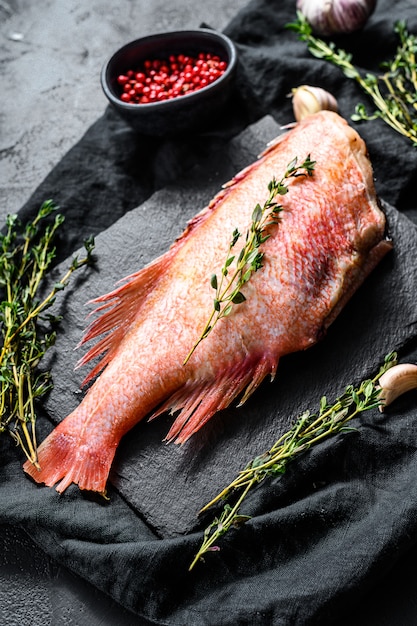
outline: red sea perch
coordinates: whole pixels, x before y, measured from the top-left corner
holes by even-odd
[[[127,279],[114,291],[95,300],[100,314],[87,329],[84,341],[97,340],[81,360],[81,365],[100,355],[104,355],[86,379],[91,381],[99,374],[79,406],[58,425],[38,448],[39,469],[27,460],[24,470],[36,481],[63,491],[73,482],[82,489],[104,492],[113,458],[121,438],[141,419],[166,411],[177,415],[165,439],[182,443],[199,430],[214,414],[236,401],[245,401],[267,376],[274,377],[281,356],[311,347],[319,340],[353,294],[392,246],[385,234],[386,223],[375,193],[372,169],[363,140],[338,114],[328,111],[322,111],[306,118],[269,147],[258,160],[235,177],[188,225],[183,234],[167,252]],[[221,318],[184,364],[185,358],[198,339],[214,304],[210,276],[221,271],[233,231],[247,232],[255,205],[267,201],[269,181],[280,178],[295,156],[302,162],[309,154],[315,162],[314,175],[290,179],[288,193],[280,198],[283,209],[280,220],[262,246],[263,266],[243,288],[246,300],[234,308],[229,317]]]

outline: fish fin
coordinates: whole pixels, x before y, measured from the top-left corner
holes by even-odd
[[[249,357],[242,362],[225,371],[213,381],[188,381],[169,398],[149,419],[153,419],[164,412],[174,413],[179,412],[165,439],[170,442],[183,443],[196,432],[218,411],[226,408],[237,398],[242,395],[239,406],[245,402],[269,373],[274,378],[278,360],[268,356],[264,356],[259,359],[254,359]]]
[[[117,446],[100,446],[99,450],[95,451],[94,447],[89,443],[80,442],[79,437],[72,432],[61,422],[38,447],[38,467],[28,460],[23,465],[23,470],[38,483],[43,483],[50,487],[57,483],[56,490],[60,493],[64,492],[72,482],[79,485],[79,489],[105,493],[108,476]]]
[[[89,317],[99,314],[87,327],[77,348],[92,340],[100,338],[77,362],[76,368],[82,367],[93,359],[101,357],[97,363],[84,380],[82,384],[84,386],[103,370],[106,365],[111,361],[117,349],[133,321],[140,311],[141,307],[155,287],[161,277],[165,272],[175,253],[174,246],[163,255],[137,272],[130,275],[118,282],[118,286],[112,291],[96,298],[87,303],[97,305],[95,309],[90,313]]]

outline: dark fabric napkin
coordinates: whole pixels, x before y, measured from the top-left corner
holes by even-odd
[[[356,126],[366,142],[375,171],[377,190],[383,200],[394,248],[340,315],[321,344],[307,352],[283,359],[275,384],[264,384],[247,406],[215,417],[204,432],[183,449],[160,444],[170,420],[164,416],[151,424],[141,423],[122,443],[114,465],[107,503],[71,488],[61,497],[52,489],[36,486],[23,475],[16,449],[7,441],[1,441],[0,522],[22,525],[48,554],[98,587],[141,618],[155,624],[200,625],[341,623],[346,611],[370,592],[415,544],[417,529],[416,393],[411,392],[384,414],[373,411],[354,423],[357,429],[320,445],[294,463],[285,476],[262,485],[249,498],[244,512],[253,518],[223,539],[220,552],[212,553],[189,574],[187,568],[202,538],[203,521],[197,520],[196,511],[252,458],[271,445],[283,428],[305,408],[316,409],[321,393],[334,398],[348,384],[374,373],[388,351],[398,349],[402,360],[417,359],[417,260],[416,205],[413,192],[417,170],[417,151],[379,120]],[[341,114],[349,118],[357,101],[366,101],[356,85],[342,76],[338,69],[314,58],[284,25],[296,17],[293,1],[254,0],[225,29],[239,47],[239,68],[235,93],[223,118],[201,135],[161,141],[135,135],[110,108],[47,177],[20,212],[22,219],[30,218],[43,200],[53,198],[67,217],[59,245],[59,263],[74,253],[89,234],[97,235],[97,266],[93,273],[85,272],[64,295],[65,319],[52,369],[55,385],[39,423],[41,439],[78,401],[77,384],[82,377],[72,373],[72,349],[84,324],[84,301],[109,287],[108,283],[141,266],[164,250],[192,216],[235,171],[250,161],[278,127],[292,121],[291,104],[287,96],[293,87],[306,83],[326,88],[338,98]],[[394,20],[406,19],[411,32],[417,31],[417,16],[413,2],[382,0],[363,32],[337,41],[352,53],[356,65],[368,71],[395,50]]]

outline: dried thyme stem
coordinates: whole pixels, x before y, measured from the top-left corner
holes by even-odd
[[[297,32],[301,41],[305,42],[312,55],[318,58],[326,60],[340,68],[346,77],[355,80],[376,106],[374,113],[368,114],[363,104],[358,104],[352,117],[353,121],[365,121],[380,118],[393,129],[410,140],[417,147],[417,118],[415,114],[417,107],[417,68],[416,63],[417,37],[408,33],[405,23],[401,20],[395,23],[394,29],[399,38],[399,44],[394,58],[388,62],[381,63],[381,69],[385,70],[383,74],[379,75],[367,73],[363,76],[352,63],[352,55],[341,49],[337,49],[333,42],[327,42],[314,36],[310,25],[302,13],[298,11],[296,21],[286,26]]]
[[[251,224],[246,234],[245,242],[237,258],[233,251],[242,234],[236,229],[234,230],[229,246],[226,259],[219,276],[213,274],[209,283],[215,292],[212,311],[199,338],[191,349],[184,361],[185,365],[199,344],[207,337],[217,322],[230,314],[234,305],[243,303],[246,299],[242,289],[256,271],[262,268],[263,252],[259,251],[260,246],[272,235],[268,230],[273,224],[278,224],[283,207],[275,201],[278,196],[283,196],[290,190],[286,183],[289,179],[301,176],[312,176],[315,165],[309,154],[299,166],[297,156],[289,163],[283,177],[278,181],[273,177],[268,186],[269,196],[263,206],[257,204],[252,213]]]
[[[328,404],[326,397],[321,398],[319,411],[315,414],[306,411],[300,416],[291,429],[280,437],[269,450],[252,460],[229,485],[201,509],[200,513],[206,511],[221,500],[225,500],[239,493],[237,500],[233,505],[226,503],[221,514],[205,529],[203,541],[190,566],[190,571],[207,552],[220,550],[216,542],[231,528],[239,526],[251,517],[240,514],[240,509],[250,490],[267,478],[272,478],[284,474],[288,464],[313,446],[335,434],[349,430],[347,423],[363,412],[380,406],[380,391],[377,382],[384,372],[397,363],[397,353],[390,353],[385,358],[384,363],[375,377],[364,381],[356,388],[350,384],[341,396],[332,404]]]
[[[69,269],[44,298],[39,298],[39,292],[46,274],[50,268],[56,252],[53,243],[56,232],[64,220],[51,201],[47,201],[41,207],[35,218],[23,227],[16,216],[8,216],[6,233],[0,235],[0,287],[1,293],[0,318],[0,331],[2,339],[0,354],[0,432],[8,432],[32,463],[37,464],[36,415],[36,401],[51,388],[50,372],[40,370],[39,364],[46,351],[54,344],[56,333],[53,327],[60,318],[46,313],[53,303],[57,292],[65,288],[73,272],[90,262],[94,243],[92,239],[85,241],[86,256],[82,259],[74,258]],[[55,213],[54,221],[41,228],[41,221]]]

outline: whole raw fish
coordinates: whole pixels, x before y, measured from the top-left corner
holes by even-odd
[[[77,408],[57,426],[39,447],[38,458],[40,470],[27,461],[23,468],[36,480],[63,491],[73,482],[83,489],[104,492],[113,457],[121,437],[143,417],[164,411],[179,412],[166,438],[183,443],[216,413],[235,400],[249,397],[267,375],[274,376],[280,356],[314,345],[368,274],[392,246],[385,236],[385,217],[379,207],[374,187],[372,170],[363,140],[342,118],[333,112],[323,111],[305,119],[266,150],[259,160],[239,174],[188,225],[184,233],[166,253],[132,276],[113,292],[95,300],[102,314],[86,330],[85,341],[102,337],[81,360],[81,365],[103,353],[103,358],[87,379],[92,379],[105,367]],[[268,198],[268,184],[274,177],[279,181],[295,156],[300,164],[309,155],[315,163],[314,176],[290,179],[288,194],[279,199],[284,208],[279,224],[272,227],[270,238],[263,244],[263,266],[243,288],[246,300],[234,307],[232,313],[218,322],[184,365],[185,358],[201,334],[213,306],[212,273],[220,274],[234,229],[244,234],[250,225],[254,207]]]

